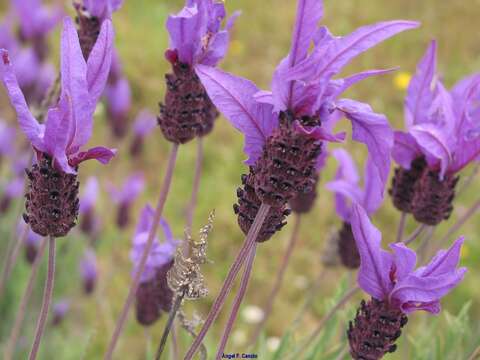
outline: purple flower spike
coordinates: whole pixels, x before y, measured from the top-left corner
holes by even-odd
[[[43,5],[41,0],[12,0],[13,7],[20,22],[21,37],[25,39],[32,40],[43,38],[59,23],[64,15],[63,11],[60,7],[52,8],[48,8]]]
[[[216,2],[212,0],[188,0],[186,5],[178,14],[169,16],[166,25],[170,35],[170,48],[166,53],[167,60],[174,64],[177,60],[183,63],[192,66],[199,64],[210,66],[214,66],[225,56],[229,41],[229,30],[233,25],[235,20],[241,13],[235,12],[227,21],[224,29],[221,28],[221,23],[225,19],[226,13],[223,2]]]
[[[12,104],[17,113],[21,128],[37,152],[44,153],[53,158],[56,166],[65,173],[74,174],[78,165],[85,160],[96,159],[103,163],[108,163],[116,151],[101,147],[93,148],[87,151],[80,151],[81,147],[86,144],[91,136],[93,115],[97,101],[105,85],[111,61],[111,56],[113,36],[113,29],[110,21],[106,21],[103,26],[97,42],[87,64],[83,59],[78,41],[78,37],[71,19],[65,17],[61,46],[62,50],[61,57],[62,91],[58,104],[49,109],[45,124],[39,124],[29,110],[19,86],[6,50],[1,50],[0,72]]]
[[[351,354],[353,359],[380,359],[387,353],[393,353],[398,346],[394,343],[402,334],[402,329],[408,322],[407,315],[414,311],[422,310],[435,314],[440,313],[440,299],[456,286],[464,277],[467,268],[458,268],[461,247],[463,243],[463,237],[457,239],[448,250],[440,250],[427,265],[415,269],[417,258],[416,253],[401,243],[390,244],[391,253],[381,249],[381,233],[371,223],[365,210],[359,204],[354,204],[351,217],[353,233],[361,258],[361,263],[358,275],[358,285],[373,298],[369,302],[362,301],[354,320],[350,321],[347,333],[349,341]]]
[[[130,148],[130,152],[132,156],[139,156],[142,152],[145,139],[152,131],[156,125],[156,117],[151,113],[147,110],[142,110],[138,115],[134,123],[133,128],[133,139]]]
[[[113,202],[118,205],[117,224],[121,229],[127,226],[130,220],[130,208],[133,203],[143,190],[145,185],[144,177],[142,173],[135,173],[126,179],[121,189],[117,189],[112,185],[110,183],[107,189],[109,192]]]
[[[157,236],[154,240],[154,244],[150,252],[145,269],[141,277],[141,283],[149,281],[154,277],[157,270],[164,265],[172,261],[175,252],[181,241],[175,240],[168,224],[163,218],[160,223],[163,233],[164,240],[161,245]],[[143,251],[147,241],[149,231],[153,224],[154,210],[148,205],[143,209],[134,235],[132,249],[130,253],[130,258],[133,264],[133,275],[136,271],[143,253]]]
[[[437,61],[437,44],[433,40],[417,67],[417,71],[409,85],[405,102],[405,131],[396,131],[392,157],[400,166],[396,171],[392,186],[391,193],[395,206],[401,211],[412,212],[416,220],[428,225],[435,225],[448,218],[453,210],[452,202],[457,179],[456,174],[480,155],[480,138],[479,125],[475,120],[479,110],[480,88],[480,74],[475,74],[459,81],[449,92],[442,83],[436,71]]]
[[[70,309],[70,301],[66,299],[62,299],[54,304],[52,310],[53,317],[52,320],[52,326],[56,326],[60,325],[63,320]]]
[[[17,226],[17,233],[20,238],[25,230],[29,231],[28,232],[25,242],[25,258],[29,264],[33,264],[37,256],[38,250],[43,237],[33,232],[30,228],[26,229],[27,225],[23,219],[20,219]]]
[[[86,11],[88,11],[90,15],[102,20],[102,21],[106,19],[111,19],[112,13],[118,10],[123,5],[123,0],[83,0],[83,5]]]
[[[361,265],[358,277],[359,284],[362,289],[376,299],[388,302],[395,305],[405,313],[409,313],[418,310],[424,310],[436,314],[440,311],[440,299],[444,296],[460,282],[466,272],[466,268],[457,268],[459,261],[461,247],[463,243],[463,237],[456,240],[449,250],[440,250],[427,265],[414,270],[417,261],[415,252],[407,247],[402,243],[391,244],[392,253],[382,250],[380,246],[381,240],[381,234],[371,223],[364,209],[360,205],[354,204],[352,214],[352,224],[353,232],[361,257]]]
[[[95,253],[92,249],[87,249],[80,263],[80,273],[82,278],[83,284],[83,288],[86,294],[91,294],[94,290],[97,282],[98,276],[98,272],[97,261]]]

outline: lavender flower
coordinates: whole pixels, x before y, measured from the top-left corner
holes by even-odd
[[[80,216],[81,214],[80,228],[86,235],[93,236],[97,233],[100,225],[100,221],[95,212],[95,206],[97,202],[99,194],[99,184],[97,178],[92,176],[88,178],[82,196],[80,197],[79,210]]]
[[[115,151],[104,147],[95,147],[83,152],[80,148],[87,143],[92,133],[93,112],[106,82],[111,60],[113,29],[110,21],[105,21],[97,42],[88,61],[84,61],[80,48],[77,34],[71,18],[65,18],[61,44],[61,93],[57,104],[49,109],[45,124],[40,124],[31,113],[21,91],[6,50],[1,50],[0,73],[11,102],[17,113],[20,126],[37,154],[37,162],[28,173],[31,184],[27,198],[27,211],[25,218],[34,231],[43,236],[51,235],[56,237],[65,236],[75,223],[78,212],[78,184],[75,179],[78,166],[81,162],[91,159],[95,159],[105,164],[114,156]],[[34,189],[41,189],[49,194],[48,197],[42,196]]]
[[[64,319],[70,308],[70,301],[66,299],[62,299],[54,304],[52,310],[53,315],[52,322],[52,326],[57,326],[61,324],[61,323]]]
[[[145,139],[151,132],[154,128],[156,124],[155,116],[147,110],[142,110],[138,115],[134,123],[133,128],[133,137],[132,142],[130,146],[130,153],[133,157],[137,157],[142,153]]]
[[[478,101],[480,94],[480,73],[471,76],[459,81],[449,92],[439,79],[436,71],[437,53],[437,43],[432,41],[424,56],[418,65],[416,74],[411,80],[405,101],[405,122],[406,132],[395,131],[395,144],[391,155],[402,168],[397,169],[391,193],[396,207],[403,212],[412,212],[417,221],[430,225],[435,225],[449,217],[453,208],[451,204],[454,196],[454,189],[458,179],[454,176],[471,162],[477,159],[480,153],[480,128],[475,120],[479,110]]]
[[[135,173],[127,178],[121,188],[122,189],[118,189],[111,184],[106,188],[109,192],[113,202],[118,206],[117,217],[117,227],[122,228],[128,226],[130,219],[130,213],[132,204],[141,193],[143,191],[145,184],[144,178],[142,173]]]
[[[389,21],[363,27],[344,37],[333,37],[326,27],[317,25],[323,14],[322,2],[318,0],[300,0],[298,4],[297,16],[290,53],[281,62],[274,73],[271,92],[261,91],[252,82],[204,65],[197,65],[196,71],[213,102],[235,127],[245,135],[245,152],[248,156],[247,165],[253,166],[255,192],[258,197],[255,206],[262,202],[280,210],[288,200],[300,193],[310,191],[315,181],[315,169],[323,141],[342,141],[346,134],[333,134],[328,131],[330,124],[345,115],[352,123],[352,139],[366,144],[378,175],[384,184],[387,180],[390,162],[389,152],[393,144],[393,133],[384,115],[374,113],[369,105],[348,99],[337,99],[341,94],[353,84],[370,76],[386,73],[390,70],[371,70],[342,79],[333,79],[351,59],[375,45],[400,32],[417,27],[419,23],[408,21]],[[245,199],[239,195],[239,223],[245,233],[253,222],[252,212],[241,205]],[[313,42],[314,50],[309,54],[309,47]]]
[[[180,243],[179,241],[175,240],[167,222],[162,219],[159,223],[163,230],[164,241],[161,245],[157,237],[155,239],[144,270],[141,275],[139,287],[136,294],[136,308],[137,320],[143,325],[147,326],[153,324],[160,316],[162,311],[168,312],[170,308],[173,294],[167,283],[167,273],[173,264],[173,258],[176,250]],[[144,251],[152,224],[154,216],[154,211],[148,204],[143,210],[133,240],[133,245],[130,254],[130,258],[133,264],[133,270],[132,274],[135,274]]]
[[[172,64],[173,74],[166,74],[167,90],[165,98],[165,104],[160,104],[160,114],[158,122],[163,133],[167,140],[177,143],[185,143],[197,136],[204,136],[212,130],[214,121],[219,114],[211,102],[195,72],[198,65],[213,67],[225,56],[229,41],[229,31],[233,25],[235,19],[239,14],[238,12],[226,21],[225,29],[220,26],[227,15],[223,3],[210,0],[187,0],[186,5],[178,14],[169,16],[166,26],[170,36],[170,46],[165,55],[168,61]]]
[[[427,265],[414,270],[417,259],[415,252],[407,247],[402,243],[396,243],[389,245],[393,253],[381,250],[381,234],[371,223],[365,210],[359,204],[354,204],[351,215],[352,230],[360,253],[361,263],[358,279],[359,286],[373,298],[366,304],[363,300],[361,307],[357,312],[355,321],[350,323],[348,334],[352,358],[357,359],[380,359],[387,352],[393,352],[397,348],[394,343],[401,333],[400,329],[407,323],[407,315],[414,311],[424,310],[437,315],[440,311],[440,299],[458,284],[463,278],[467,268],[457,268],[459,260],[463,238],[459,238],[448,250],[440,250]]]
[[[23,219],[20,219],[17,226],[17,233],[20,239],[24,231],[28,231],[25,241],[25,258],[29,264],[33,264],[37,256],[38,250],[43,237],[35,233],[30,229],[26,229],[27,225]]]
[[[365,164],[364,189],[358,185],[360,179],[354,161],[346,150],[342,149],[335,149],[332,154],[339,164],[334,180],[326,184],[326,188],[335,193],[336,212],[343,221],[343,225],[338,235],[338,251],[343,265],[351,269],[357,269],[360,265],[360,258],[352,232],[351,221],[352,203],[358,203],[365,209],[368,215],[373,214],[383,202],[383,198],[385,185],[381,180],[370,156]]]
[[[131,91],[129,83],[122,71],[120,60],[117,53],[114,52],[109,78],[104,92],[106,103],[108,119],[110,123],[114,135],[119,138],[124,137],[127,132],[128,126],[128,116],[131,106]]]
[[[81,260],[80,265],[80,272],[83,284],[84,293],[88,295],[92,294],[95,289],[98,277],[98,272],[97,261],[95,253],[92,249],[87,249],[84,254]]]
[[[10,126],[2,119],[0,119],[0,164],[2,163],[3,159],[7,157],[7,158],[11,157],[14,153],[14,143],[16,136],[16,131],[14,127]]]

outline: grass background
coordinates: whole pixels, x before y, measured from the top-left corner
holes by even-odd
[[[479,27],[480,1],[404,0],[346,0],[338,1],[326,0],[324,22],[335,35],[347,34],[359,26],[388,19],[409,19],[422,21],[421,28],[401,34],[362,55],[345,69],[345,73],[368,69],[400,66],[404,77],[413,72],[430,39],[435,38],[439,41],[439,69],[448,87],[464,76],[480,69]],[[131,264],[128,257],[134,224],[122,233],[114,227],[114,205],[103,191],[98,205],[104,227],[97,248],[101,281],[93,298],[82,295],[77,263],[85,247],[86,239],[76,231],[58,242],[59,253],[54,298],[71,298],[72,307],[64,323],[56,328],[49,327],[41,348],[40,359],[101,359],[130,285]],[[241,173],[245,173],[242,136],[223,117],[217,121],[213,133],[205,139],[205,160],[198,207],[195,214],[194,230],[204,224],[210,211],[215,208],[217,215],[209,246],[209,255],[213,263],[204,267],[210,294],[206,299],[187,306],[188,310],[206,315],[244,238],[236,223],[232,208]],[[480,294],[478,287],[480,244],[480,222],[477,214],[459,233],[468,237],[461,263],[470,269],[463,283],[442,301],[445,312],[437,318],[421,312],[412,315],[395,354],[388,356],[392,359],[464,359],[479,344]],[[169,44],[164,24],[169,13],[179,11],[182,1],[128,0],[114,18],[117,36],[116,44],[133,91],[132,120],[143,107],[157,113],[157,104],[164,94],[163,74],[170,70],[162,54]],[[294,0],[227,0],[227,10],[241,9],[243,13],[233,31],[230,53],[220,67],[253,80],[262,88],[268,88],[273,70],[289,49],[296,4]],[[301,237],[272,316],[268,322],[264,338],[283,337],[308,292],[309,285],[323,268],[320,259],[327,236],[341,224],[335,215],[332,195],[324,189],[324,183],[333,177],[336,165],[331,158],[322,174],[315,210],[302,219]],[[148,184],[144,193],[135,205],[135,220],[144,204],[156,202],[170,147],[157,128],[148,139],[144,158],[134,161],[128,155],[129,139],[120,143],[112,138],[101,105],[96,114],[93,143],[118,147],[120,153],[107,168],[93,162],[82,164],[80,178],[84,180],[91,175],[99,176],[103,186],[107,180],[118,184],[134,170],[144,171]],[[385,113],[395,128],[402,128],[404,89],[398,84],[400,76],[392,74],[367,80],[353,88],[346,96],[370,103],[376,111]],[[252,279],[244,306],[264,304],[292,229],[290,224],[280,233],[259,247]],[[171,224],[177,237],[183,236],[184,210],[190,194],[196,150],[195,141],[181,147],[171,192],[165,208],[165,217]],[[356,275],[339,268],[329,271],[305,320],[286,345],[288,354],[298,342],[312,331],[334,299]],[[149,359],[149,341],[154,348],[160,336],[166,316],[146,332],[131,315],[116,352],[116,359]],[[29,274],[29,266],[21,259],[15,268],[6,292],[0,303],[0,346],[4,346]],[[330,325],[331,338],[324,338],[316,359],[328,358],[346,343],[343,332],[363,294],[352,300]],[[17,358],[24,359],[30,346],[41,298],[45,267],[44,263],[25,322]],[[455,211],[451,218],[436,229],[431,245],[436,248],[435,242],[478,197],[480,186],[478,178],[470,188],[455,200]],[[399,216],[386,196],[385,203],[372,220],[383,232],[385,245],[394,240]],[[234,352],[248,351],[240,341],[253,327],[240,317],[227,350]],[[213,355],[228,311],[224,311],[207,338],[210,359]],[[16,215],[12,213],[0,219],[0,252],[4,250]],[[366,148],[349,140],[345,145],[360,163],[365,157]],[[1,117],[15,121],[1,89]],[[51,36],[53,60],[58,59],[58,30]],[[259,358],[268,359],[274,354],[260,344]],[[467,303],[469,320],[456,316]],[[409,218],[407,231],[412,231],[417,225]],[[184,336],[181,346],[184,350],[191,341]],[[1,8],[5,11],[7,4],[2,0]],[[10,176],[4,167],[2,177]]]

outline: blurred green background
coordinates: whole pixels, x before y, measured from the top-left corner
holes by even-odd
[[[448,86],[480,68],[479,0],[389,0],[326,0],[324,22],[335,35],[347,34],[359,26],[383,20],[408,19],[422,21],[421,28],[401,34],[360,56],[345,69],[345,73],[374,68],[402,67],[399,72],[367,80],[355,86],[346,96],[370,103],[376,112],[385,113],[395,128],[403,128],[403,101],[406,85],[430,39],[435,38],[439,41],[439,70]],[[41,348],[40,359],[101,359],[130,285],[131,264],[128,257],[134,225],[121,232],[114,225],[114,206],[102,187],[99,209],[104,227],[97,246],[100,274],[99,284],[93,298],[82,295],[77,263],[87,240],[77,231],[57,242],[59,251],[54,298],[70,298],[73,306],[60,327],[48,327]],[[241,174],[245,172],[242,135],[233,129],[224,118],[219,118],[212,134],[205,138],[205,159],[198,204],[195,215],[194,231],[204,224],[211,210],[216,209],[215,227],[209,242],[209,256],[212,262],[203,267],[210,293],[205,300],[187,304],[187,312],[206,315],[244,238],[238,227],[232,209]],[[388,359],[466,359],[480,343],[480,293],[478,286],[480,247],[480,223],[478,213],[455,235],[464,234],[467,239],[461,261],[469,270],[464,282],[441,302],[445,311],[438,317],[419,312],[412,315],[399,343],[399,350]],[[133,91],[132,121],[140,109],[147,108],[156,113],[165,91],[164,75],[170,68],[162,55],[169,44],[164,24],[169,13],[178,11],[183,5],[182,1],[126,0],[122,9],[114,15],[117,47]],[[275,343],[285,335],[309,291],[311,284],[322,270],[321,256],[327,239],[341,224],[334,211],[332,194],[324,189],[324,183],[332,178],[337,164],[330,158],[326,168],[322,173],[315,210],[302,218],[301,235],[281,290],[259,346],[254,350],[262,360],[273,358]],[[288,51],[296,6],[294,0],[227,0],[228,11],[241,9],[243,13],[235,25],[229,55],[220,66],[226,70],[253,80],[262,88],[268,88],[273,69]],[[147,141],[144,157],[133,162],[128,153],[129,141],[118,142],[111,137],[103,108],[100,104],[96,116],[93,144],[110,145],[119,148],[119,155],[106,167],[93,162],[82,164],[80,179],[96,174],[104,185],[107,180],[119,184],[134,170],[144,171],[147,181],[146,191],[135,203],[135,220],[145,203],[156,204],[170,146],[157,127]],[[271,240],[259,246],[251,283],[227,351],[248,352],[244,342],[253,328],[245,311],[265,303],[292,229],[291,223]],[[304,321],[286,342],[286,352],[276,357],[283,360],[315,327],[327,309],[356,276],[340,267],[329,270]],[[184,210],[190,196],[197,144],[181,145],[173,183],[164,214],[178,238],[182,237],[185,220]],[[115,354],[115,359],[147,359],[159,341],[166,315],[147,332],[130,317]],[[30,269],[22,257],[14,270],[5,295],[0,301],[0,348],[5,345]],[[349,302],[328,327],[329,333],[316,342],[319,351],[312,359],[333,358],[346,345],[345,334],[348,321],[352,316],[363,294]],[[47,264],[43,264],[23,330],[16,358],[24,359],[30,347],[41,298]],[[455,211],[451,218],[436,228],[431,244],[430,254],[437,246],[436,242],[467,208],[479,198],[480,186],[478,179],[455,200]],[[385,203],[372,220],[384,233],[384,245],[393,242],[400,216],[386,195]],[[209,358],[213,358],[228,310],[224,310],[207,338]],[[4,252],[15,214],[0,218],[0,252]],[[365,157],[366,149],[348,140],[345,145],[360,163]],[[2,116],[15,121],[1,89]],[[51,36],[54,58],[58,58],[59,30]],[[191,340],[181,334],[181,349],[185,351]],[[468,318],[456,316],[468,304]],[[409,218],[407,232],[412,231],[417,225]],[[472,171],[471,167],[464,171],[464,178]],[[65,7],[74,15],[67,1]],[[345,120],[340,126],[349,129]],[[4,11],[7,6],[3,0],[1,7]]]

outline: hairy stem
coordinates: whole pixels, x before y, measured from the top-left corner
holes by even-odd
[[[278,272],[271,291],[267,298],[267,302],[264,308],[264,315],[261,322],[257,325],[250,339],[249,344],[251,345],[255,343],[272,311],[275,299],[279,292],[292,254],[298,239],[299,229],[300,231],[301,216],[297,214],[294,221],[294,227],[291,235]]]
[[[403,212],[402,211],[397,231],[396,242],[401,242],[403,237],[405,227],[406,223],[407,213]]]
[[[186,227],[190,230],[192,227],[194,212],[196,207],[199,189],[202,172],[203,158],[203,141],[200,136],[197,140],[197,156],[196,161],[194,178],[192,191],[191,196],[186,212]],[[185,243],[188,249],[188,242]]]
[[[321,332],[324,326],[330,321],[337,311],[343,307],[360,289],[357,285],[351,289],[346,293],[344,295],[324,316],[320,321],[317,327],[307,339],[299,346],[299,350],[292,354],[288,359],[299,359],[302,352],[308,348],[311,344],[318,336]]]
[[[54,237],[50,236],[48,240],[49,245],[48,268],[47,277],[44,292],[42,305],[39,317],[37,324],[34,340],[31,351],[29,356],[29,360],[35,360],[37,356],[41,340],[44,332],[50,304],[52,299],[55,275],[55,243],[56,239]]]
[[[235,279],[251,249],[255,244],[256,239],[266,217],[270,209],[270,206],[262,203],[253,223],[249,230],[243,245],[232,265],[220,291],[198,335],[195,339],[187,353],[184,359],[187,360],[191,360],[201,345],[208,331],[220,312],[233,285]]]
[[[15,320],[4,355],[6,360],[12,360],[15,350],[15,348],[24,318],[26,313],[26,309],[32,293],[35,282],[45,250],[48,241],[45,237],[42,241],[35,259],[31,269],[31,273],[23,296],[21,300]]]
[[[152,223],[152,226],[148,235],[147,243],[143,252],[141,260],[133,279],[123,308],[120,316],[117,321],[115,329],[109,344],[107,352],[104,358],[106,360],[110,360],[112,357],[117,343],[120,337],[131,307],[135,298],[140,279],[145,267],[154,240],[167,198],[171,183],[175,166],[178,150],[178,144],[173,144],[169,158],[166,172],[164,178],[159,198]]]
[[[242,302],[247,290],[249,281],[253,267],[255,257],[256,253],[256,242],[251,249],[245,267],[244,272],[241,279],[240,286],[235,297],[231,312],[224,330],[221,341],[218,348],[216,356],[217,360],[221,359],[237,316]]]
[[[420,224],[412,233],[409,237],[403,240],[403,243],[406,245],[410,244],[412,242],[420,236],[427,227],[428,226],[424,224]]]
[[[175,300],[170,311],[168,320],[165,326],[159,346],[157,350],[155,358],[156,360],[160,360],[162,354],[166,345],[166,343],[176,315],[181,305],[184,295],[184,293],[183,293],[179,295],[176,295]]]

